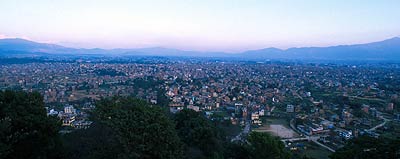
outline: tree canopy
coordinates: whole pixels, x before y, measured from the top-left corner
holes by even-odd
[[[254,159],[286,159],[290,158],[290,154],[287,150],[286,152],[284,144],[278,137],[271,136],[270,134],[266,133],[255,132],[251,132],[248,137],[247,140],[248,140],[248,144],[246,146],[251,158]]]
[[[81,152],[82,156],[76,156],[80,158],[109,158],[116,155],[119,158],[181,158],[183,154],[181,146],[182,145],[175,131],[173,122],[168,118],[160,107],[149,105],[147,102],[133,98],[115,97],[111,99],[103,99],[96,104],[96,108],[93,114],[93,119],[95,123],[89,130],[85,130],[82,132],[76,132],[83,134],[85,138],[80,139],[81,142],[90,145],[89,152]],[[72,145],[80,145],[78,144],[69,144]],[[102,145],[107,144],[106,147]]]
[[[5,158],[9,159],[18,158],[59,158],[60,153],[58,147],[60,143],[58,132],[61,124],[56,118],[48,117],[44,106],[43,99],[40,94],[36,92],[32,93],[28,93],[20,91],[16,92],[12,91],[0,91],[0,158]]]
[[[186,147],[187,155],[194,158],[218,158],[223,157],[224,150],[223,145],[225,139],[222,133],[217,128],[212,125],[212,123],[201,114],[190,109],[184,109],[175,115],[174,119],[176,123],[176,129],[182,141],[185,143]]]
[[[96,107],[91,114],[92,125],[87,129],[76,130],[70,133],[59,135],[60,125],[59,119],[47,116],[44,107],[43,98],[37,93],[2,91],[0,95],[0,158],[79,158],[83,159],[134,158],[152,159],[169,158],[246,158],[254,159],[263,158],[286,158],[290,156],[279,139],[268,134],[252,132],[247,138],[247,142],[239,143],[232,143],[216,125],[202,114],[194,111],[185,109],[173,115],[168,115],[162,107],[149,104],[142,100],[130,97],[117,97],[102,99],[96,103]]]
[[[391,139],[380,138],[376,138],[365,136],[361,136],[361,137],[353,139],[347,143],[344,147],[338,150],[330,156],[330,158],[335,159],[389,159],[400,158],[400,139],[391,140]]]

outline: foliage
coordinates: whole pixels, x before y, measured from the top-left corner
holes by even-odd
[[[251,132],[248,137],[247,139],[249,143],[247,146],[246,144],[247,150],[250,154],[250,158],[255,159],[286,159],[290,158],[290,153],[285,150],[285,147],[283,142],[279,140],[279,138],[271,136],[270,134],[266,133],[255,132]]]
[[[201,114],[190,109],[184,109],[176,114],[174,118],[176,125],[176,129],[181,139],[186,145],[187,157],[200,158],[204,157],[211,158],[215,158],[222,157],[224,152],[223,146],[224,138],[221,132],[215,127],[214,127],[212,123]]]
[[[225,155],[225,158],[234,159],[247,159],[251,158],[251,156],[248,147],[247,143],[238,142],[240,143],[235,142],[226,145],[227,151]]]
[[[240,143],[232,143],[225,137],[224,132],[202,114],[191,110],[183,110],[174,115],[171,120],[161,107],[150,105],[145,101],[129,97],[116,97],[104,99],[96,103],[96,108],[92,113],[91,118],[94,122],[89,129],[78,130],[62,135],[62,141],[59,137],[60,124],[57,119],[46,115],[42,97],[37,93],[31,93],[6,91],[0,93],[0,158],[82,158],[86,159],[113,158],[193,158],[288,158],[289,154],[284,149],[283,143],[278,139],[267,134],[252,132],[248,138],[248,142]]]
[[[330,158],[335,159],[373,159],[400,158],[400,149],[399,151],[400,143],[400,139],[392,140],[384,138],[374,138],[366,136],[361,136],[363,137],[356,138],[352,140],[342,148],[338,150],[330,156]]]
[[[78,158],[87,159],[103,159],[114,158],[118,154],[123,153],[122,148],[118,141],[114,132],[110,127],[97,123],[93,123],[88,129],[82,130],[77,130],[71,133],[63,135],[63,143],[64,149],[66,153],[65,156],[72,159]]]
[[[58,134],[60,123],[54,118],[47,116],[44,106],[43,99],[37,91],[33,93],[6,91],[1,91],[0,94],[0,158],[6,158],[10,159],[17,158],[59,158],[60,156],[58,146],[60,142]]]
[[[71,158],[110,158],[114,157],[121,158],[182,158],[182,145],[175,131],[173,122],[166,116],[161,108],[149,105],[145,101],[132,98],[115,97],[111,99],[103,99],[96,104],[96,108],[93,114],[93,119],[96,124],[84,132],[77,132],[71,135],[77,136],[81,135],[80,143],[70,143],[65,145],[72,149],[70,153],[77,151],[82,155]],[[82,151],[74,149],[74,145],[80,145],[83,144],[88,145],[88,149]]]

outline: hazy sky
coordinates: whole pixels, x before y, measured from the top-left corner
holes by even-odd
[[[286,1],[282,0],[173,0],[143,0],[139,1],[129,0],[29,0],[0,0],[0,38],[17,37],[30,39],[35,41],[56,43],[68,46],[90,48],[94,47],[107,48],[124,48],[153,47],[157,46],[190,50],[213,51],[226,51],[231,52],[269,47],[283,48],[305,46],[322,46],[344,44],[362,43],[382,40],[400,35],[400,0],[317,0],[313,1],[299,0]]]

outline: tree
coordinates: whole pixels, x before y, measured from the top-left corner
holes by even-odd
[[[55,118],[47,116],[44,106],[43,99],[40,94],[36,92],[32,93],[28,93],[20,91],[16,92],[12,91],[0,91],[0,158],[6,158],[10,159],[17,158],[60,158],[60,150],[58,146],[60,142],[58,133],[61,123]]]
[[[226,151],[225,158],[234,159],[249,159],[251,156],[249,150],[247,146],[247,143],[239,142],[231,142],[233,143],[228,143],[226,146],[227,150]]]
[[[94,124],[90,129],[79,132],[73,136],[83,135],[78,141],[81,143],[70,143],[66,145],[73,151],[68,154],[77,154],[74,152],[79,152],[80,156],[70,158],[149,158],[154,159],[167,158],[182,158],[182,144],[179,139],[175,130],[173,122],[165,115],[163,110],[157,106],[151,106],[145,101],[129,97],[115,97],[111,99],[103,99],[96,104],[96,108],[92,115],[93,116]],[[89,145],[84,152],[74,149],[74,145],[79,145],[82,144]],[[66,136],[70,138],[71,136]]]
[[[113,130],[109,127],[105,125],[102,125],[95,121],[88,129],[77,130],[63,136],[63,143],[65,154],[65,158],[78,159],[76,158],[85,159],[104,159],[115,158],[116,155],[123,153],[121,144],[119,144],[115,134]]]
[[[385,138],[376,138],[365,136],[361,136],[361,137],[353,139],[347,143],[344,147],[338,150],[330,156],[330,158],[335,159],[377,159],[377,158],[381,159],[385,159],[400,158],[400,149],[399,151],[400,144],[400,140],[398,139],[393,140]]]
[[[184,109],[176,114],[174,118],[176,125],[176,129],[181,139],[186,145],[186,155],[195,158],[218,158],[223,156],[224,148],[223,149],[224,138],[220,131],[215,127],[214,127],[212,123],[201,114],[190,109]]]
[[[279,140],[279,138],[271,136],[270,134],[266,133],[255,132],[251,132],[248,137],[247,140],[249,144],[247,146],[246,144],[247,150],[250,154],[250,158],[255,159],[286,159],[290,158],[290,153],[285,150],[285,147],[283,142]]]

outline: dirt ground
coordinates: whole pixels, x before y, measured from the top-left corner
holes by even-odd
[[[297,137],[298,135],[297,133],[290,129],[282,125],[278,124],[272,124],[270,125],[261,127],[254,130],[254,131],[261,132],[268,132],[274,135],[278,136],[282,138],[290,138]]]

